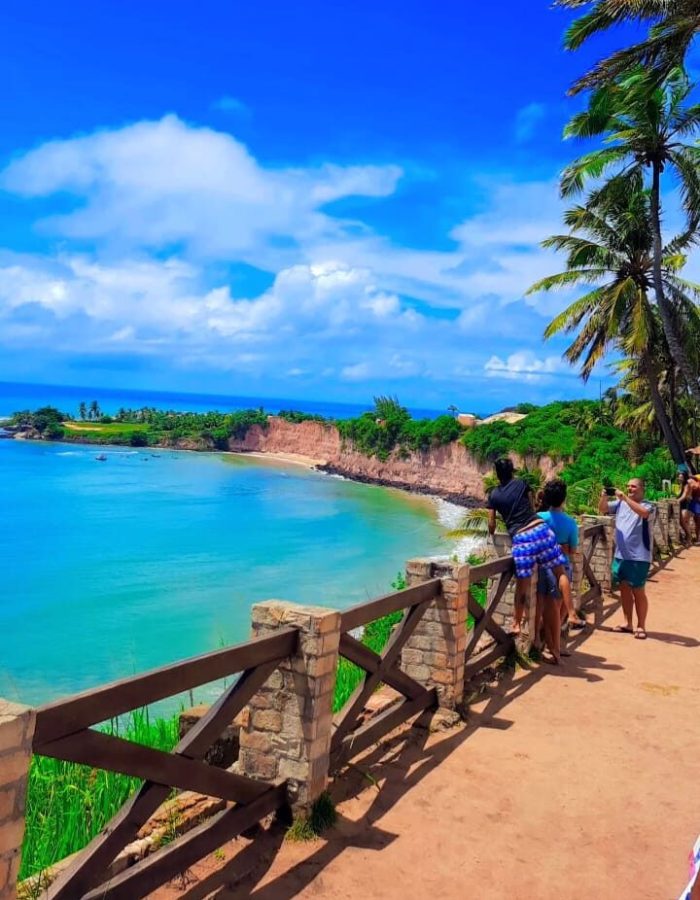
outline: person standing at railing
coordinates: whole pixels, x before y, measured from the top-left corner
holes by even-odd
[[[691,487],[690,492],[689,513],[693,518],[695,529],[695,539],[696,543],[700,543],[700,478],[697,476],[690,476],[689,483]]]
[[[551,528],[566,559],[565,569],[567,577],[562,589],[552,569],[542,566],[538,566],[537,596],[538,624],[542,619],[545,643],[552,657],[544,657],[545,661],[558,664],[562,655],[570,655],[567,651],[561,647],[561,632],[563,621],[568,618],[571,627],[580,628],[585,627],[585,621],[578,615],[573,606],[570,587],[573,577],[573,572],[570,560],[571,553],[579,546],[579,531],[577,522],[563,510],[563,506],[566,500],[567,486],[561,479],[552,479],[545,484],[540,499],[538,516]]]
[[[534,511],[532,490],[525,480],[514,477],[514,467],[510,458],[499,458],[494,465],[499,484],[489,494],[487,504],[489,514],[488,529],[490,534],[494,534],[496,529],[496,515],[500,514],[512,539],[512,551],[516,580],[514,620],[512,634],[517,635],[521,629],[532,577],[536,565],[550,568],[562,587],[570,590],[570,583],[565,568],[567,560],[560,547],[552,530]]]
[[[606,490],[602,491],[599,502],[599,514],[615,514],[615,553],[612,565],[612,585],[619,584],[625,624],[614,627],[615,632],[634,634],[637,639],[647,639],[646,622],[648,610],[648,600],[645,589],[652,557],[652,527],[653,505],[644,498],[645,485],[642,478],[633,478],[628,481],[626,494],[620,490],[614,490],[615,500],[611,501]],[[638,629],[633,628],[633,616],[636,608]]]
[[[693,517],[691,510],[691,505],[693,501],[694,488],[696,483],[686,470],[678,473],[678,479],[680,490],[679,500],[680,510],[680,523],[684,538],[684,543],[689,544],[693,543],[691,524]],[[696,538],[700,536],[696,526]]]

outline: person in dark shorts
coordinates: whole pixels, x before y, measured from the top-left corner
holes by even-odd
[[[558,664],[561,656],[571,655],[561,643],[562,623],[568,619],[570,627],[585,627],[585,621],[575,610],[572,600],[570,586],[573,579],[573,574],[570,558],[571,553],[577,549],[579,542],[578,526],[575,520],[563,510],[568,486],[560,479],[551,479],[545,485],[540,498],[538,514],[551,528],[567,561],[565,566],[567,578],[561,586],[552,570],[541,565],[538,569],[537,594],[537,608],[538,634],[541,620],[545,644],[552,657],[542,657],[545,661]]]
[[[642,478],[630,478],[627,484],[627,494],[620,490],[615,491],[616,500],[611,501],[604,489],[601,494],[599,504],[599,514],[604,515],[615,514],[615,554],[612,565],[612,583],[620,586],[622,606],[626,624],[614,627],[616,632],[634,634],[637,639],[647,639],[646,624],[648,605],[645,587],[652,559],[652,519],[654,508],[652,504],[644,499],[645,484]],[[633,616],[636,608],[638,629],[633,628]]]
[[[552,530],[534,511],[532,492],[526,481],[514,477],[514,467],[510,458],[499,458],[494,465],[499,485],[490,492],[487,503],[489,514],[488,528],[491,535],[496,531],[496,515],[500,514],[511,537],[516,580],[514,623],[511,633],[520,634],[531,580],[536,565],[551,569],[557,579],[568,579],[565,569],[566,559]]]
[[[679,500],[680,510],[680,522],[684,543],[689,544],[693,543],[691,524],[692,520],[691,505],[693,494],[694,482],[686,470],[678,473],[678,479],[680,490]]]

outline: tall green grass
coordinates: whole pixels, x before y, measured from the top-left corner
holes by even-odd
[[[138,779],[73,763],[35,755],[30,768],[26,809],[26,824],[20,879],[39,873],[65,857],[83,848],[99,833],[141,783]],[[178,740],[178,715],[168,718],[152,718],[147,709],[132,712],[124,721],[112,721],[101,730],[134,742],[166,751],[172,750]]]

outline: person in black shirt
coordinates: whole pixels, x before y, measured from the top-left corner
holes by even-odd
[[[515,569],[516,582],[514,620],[512,633],[518,635],[521,629],[531,580],[536,564],[551,569],[558,580],[568,579],[565,568],[567,560],[553,532],[545,522],[536,515],[533,507],[531,487],[522,479],[515,478],[513,463],[509,458],[500,458],[494,463],[499,485],[490,492],[487,503],[489,514],[488,529],[490,534],[494,534],[496,527],[496,513],[500,514],[512,539],[512,551]]]

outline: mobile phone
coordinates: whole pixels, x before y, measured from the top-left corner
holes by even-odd
[[[616,490],[614,487],[610,486],[606,486],[605,489],[605,493],[606,493],[608,497],[614,497],[616,494]]]

